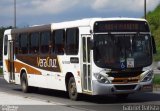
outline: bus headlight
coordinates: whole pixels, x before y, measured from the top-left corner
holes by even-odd
[[[145,82],[149,81],[153,79],[153,71],[149,71],[144,77],[141,81],[141,82]]]
[[[106,76],[99,73],[94,73],[94,75],[98,82],[108,84],[111,82],[107,79],[107,74]]]

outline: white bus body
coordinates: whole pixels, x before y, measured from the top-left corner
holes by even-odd
[[[74,100],[78,98],[78,93],[83,93],[91,95],[99,95],[114,94],[120,96],[126,96],[131,93],[138,92],[152,91],[152,86],[153,70],[149,67],[152,63],[152,41],[150,32],[146,21],[142,19],[128,18],[92,18],[90,19],[85,19],[74,21],[58,23],[54,23],[47,25],[37,26],[21,29],[12,29],[6,30],[4,34],[3,57],[3,64],[4,62],[3,72],[5,80],[10,83],[21,84],[23,92],[28,92],[32,87],[37,87],[53,89],[65,91],[69,91],[70,98]],[[70,37],[75,35],[76,39],[72,37]],[[143,58],[148,60],[144,61]]]

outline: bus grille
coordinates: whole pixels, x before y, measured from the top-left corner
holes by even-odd
[[[139,71],[135,71],[137,72],[118,72],[112,73],[114,72],[107,74],[110,76],[108,77],[113,77],[114,79],[112,81],[113,84],[123,84],[134,83],[138,83],[138,82],[140,79],[140,74],[143,72]]]
[[[114,84],[123,84],[134,83],[138,83],[138,82],[140,78],[139,75],[138,77],[134,77],[124,78],[113,78],[115,79],[111,82]]]
[[[115,88],[118,90],[132,90],[137,86],[135,85],[115,85]]]

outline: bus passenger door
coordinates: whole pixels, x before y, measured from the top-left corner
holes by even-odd
[[[9,74],[9,79],[10,83],[14,83],[15,81],[14,68],[14,42],[13,41],[9,41],[8,44],[9,48],[8,46],[8,63],[9,67],[8,65],[8,71],[10,75]]]
[[[90,53],[90,49],[89,45],[91,37],[91,35],[82,35],[82,53],[83,57],[82,62],[83,60],[82,64],[83,62],[82,70],[83,68],[83,74],[82,79],[83,91],[87,92],[91,92],[91,68]]]

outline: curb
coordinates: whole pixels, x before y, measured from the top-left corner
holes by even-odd
[[[4,76],[0,74],[0,78],[3,78]]]
[[[154,88],[160,88],[160,85],[158,84],[153,85]]]
[[[156,91],[160,91],[160,85],[158,84],[154,85],[153,84],[153,89]]]
[[[157,92],[157,90],[160,94],[160,88],[155,88],[154,87],[153,92]]]

